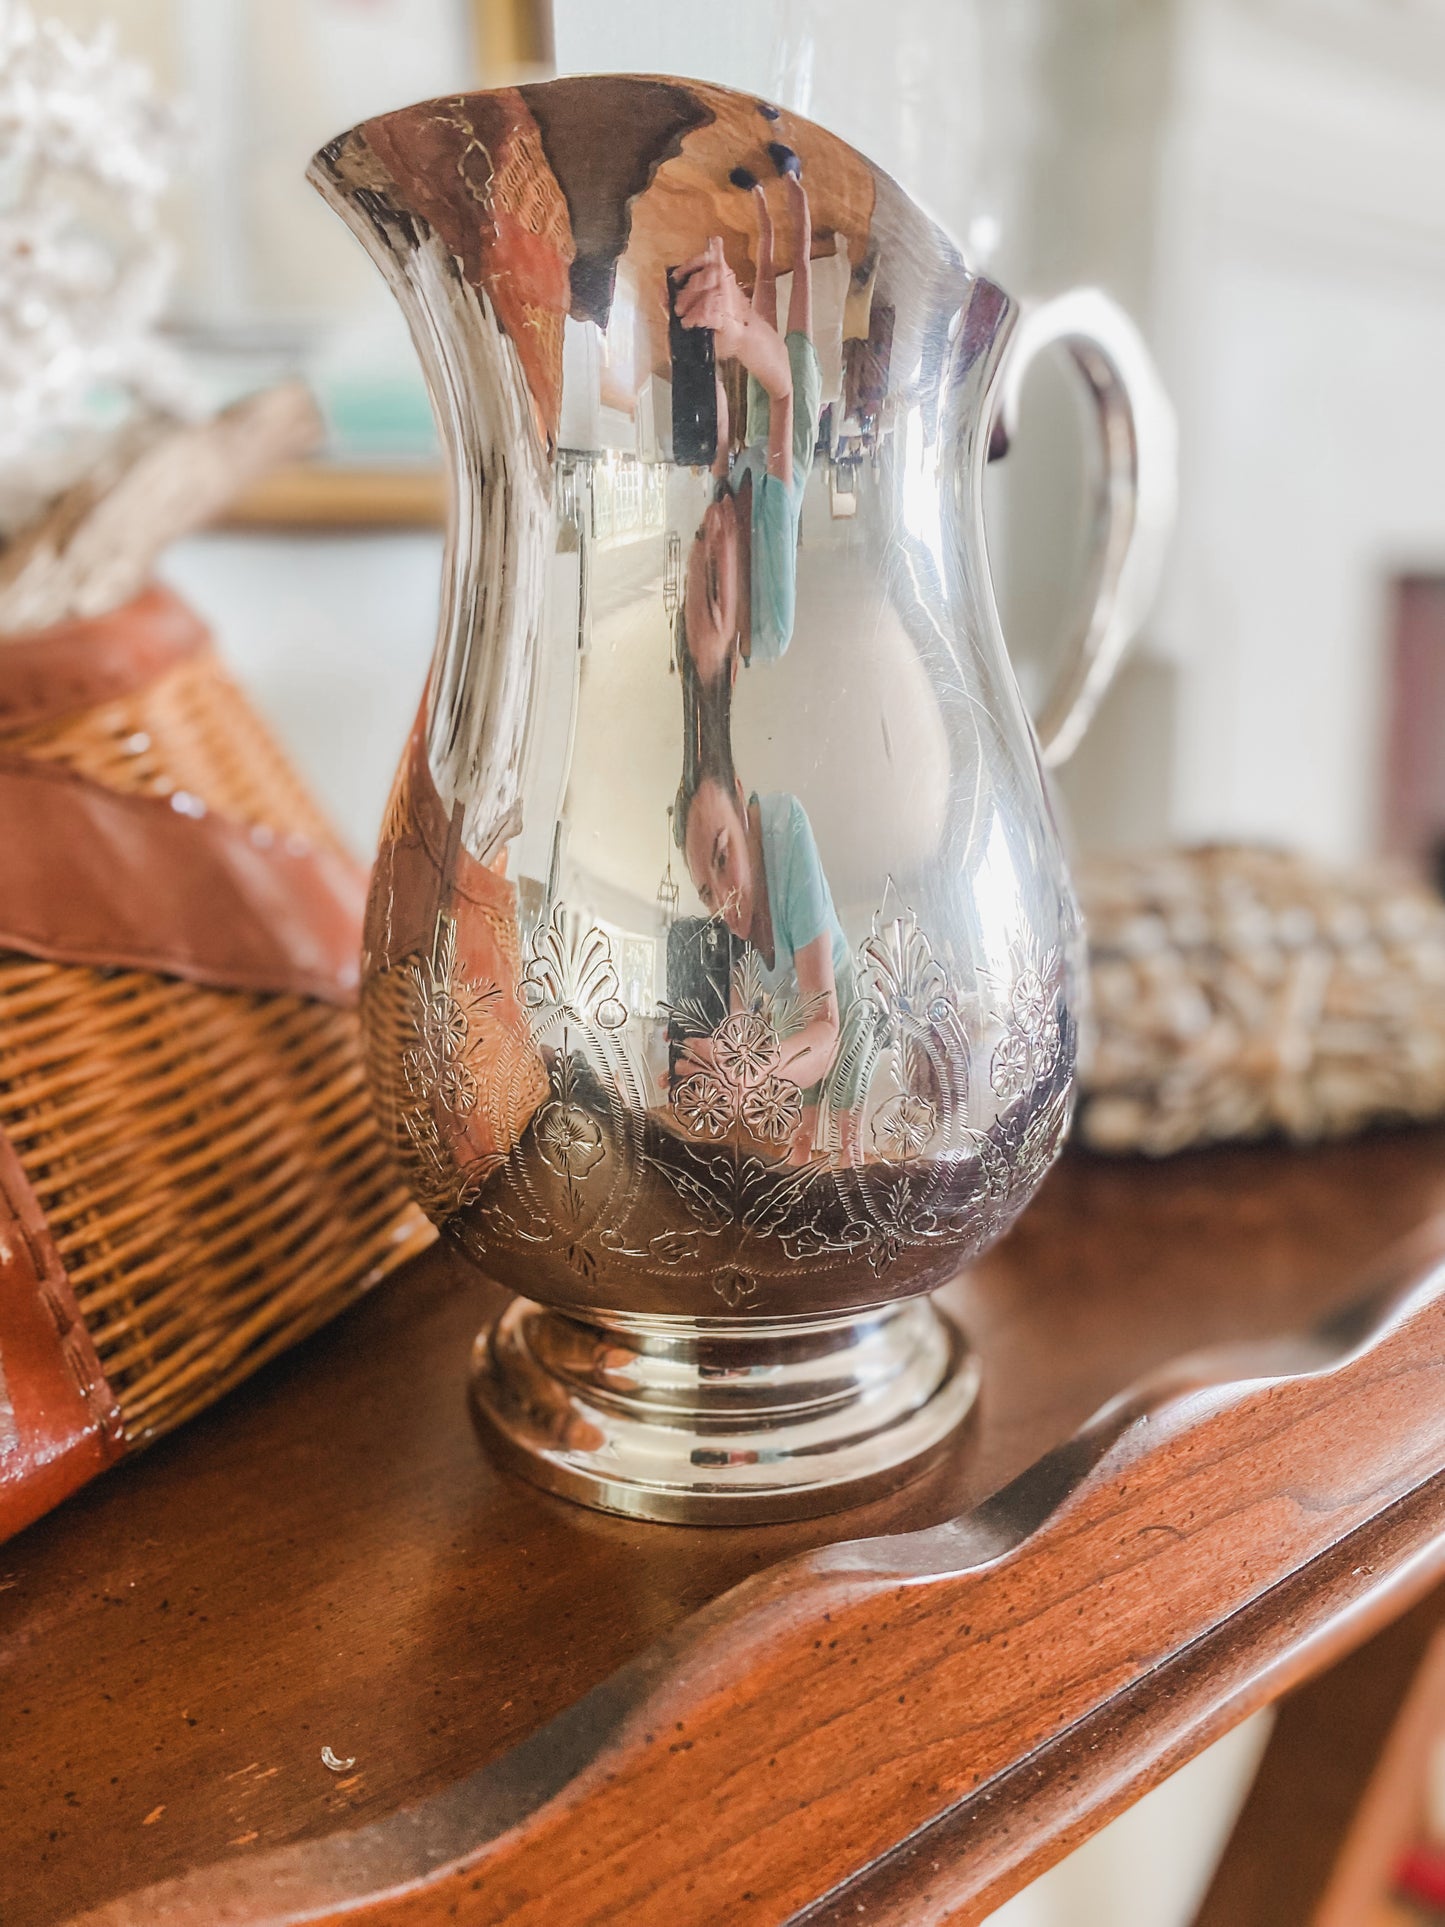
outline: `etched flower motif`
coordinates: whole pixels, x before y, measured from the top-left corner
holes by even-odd
[[[469,1117],[476,1105],[478,1090],[476,1078],[469,1066],[463,1061],[453,1058],[442,1065],[435,1086],[436,1095],[445,1108],[459,1118]]]
[[[979,1196],[989,1204],[1012,1216],[1033,1193],[1061,1149],[1070,1111],[1067,1092],[1057,1092],[1019,1128],[996,1123],[988,1132],[966,1133],[979,1162]]]
[[[1007,1198],[1014,1180],[1014,1170],[1009,1158],[996,1142],[985,1133],[974,1132],[969,1134],[979,1160],[983,1195],[994,1202]]]
[[[908,1157],[922,1152],[933,1137],[938,1122],[934,1104],[912,1093],[904,1093],[891,1099],[881,1107],[873,1121],[872,1130],[875,1145],[887,1157]]]
[[[583,1023],[594,1023],[608,1032],[621,1027],[628,1018],[607,934],[596,926],[589,926],[559,906],[550,923],[536,931],[519,987],[521,1002],[541,1019],[556,1010],[566,1011]]]
[[[1049,999],[1043,982],[1038,972],[1032,969],[1025,969],[1014,984],[1011,996],[1011,1007],[1015,1023],[1030,1037],[1036,1037],[1044,1025]]]
[[[689,1231],[664,1231],[654,1235],[649,1242],[649,1251],[659,1262],[670,1265],[695,1261],[698,1256],[699,1234]]]
[[[895,1226],[885,1225],[880,1227],[867,1248],[868,1261],[871,1269],[876,1277],[881,1277],[898,1262],[905,1248],[905,1238]]]
[[[1035,1080],[1042,1080],[1051,1075],[1058,1063],[1061,1047],[1061,1029],[1057,1012],[1050,1012],[1044,1019],[1038,1034],[1031,1045]]]
[[[770,1075],[743,1095],[740,1108],[743,1124],[756,1136],[783,1143],[791,1138],[802,1121],[801,1094],[797,1086],[777,1075]]]
[[[500,994],[495,987],[465,978],[458,967],[456,926],[452,919],[442,914],[435,928],[431,958],[412,965],[409,986],[414,1043],[403,1053],[403,1073],[408,1093],[419,1107],[437,1105],[457,1118],[466,1117],[474,1110],[479,1094],[478,1057],[484,1042],[479,1020],[485,1007]]]
[[[731,1308],[738,1309],[757,1295],[758,1285],[757,1279],[747,1272],[736,1268],[730,1268],[716,1275],[712,1282],[713,1291]]]
[[[1031,1080],[1031,1052],[1028,1038],[1017,1032],[1012,1032],[1001,1040],[994,1051],[991,1064],[990,1079],[993,1089],[1001,1098],[1008,1100],[1018,1096],[1027,1088]]]
[[[444,1061],[465,1048],[468,1038],[467,1018],[458,1001],[447,989],[434,989],[422,1004],[419,1013],[419,1027],[423,1048],[438,1060]]]
[[[952,1009],[946,975],[933,953],[926,934],[919,928],[915,913],[911,910],[885,923],[875,916],[872,937],[864,944],[861,958],[864,981],[870,984],[885,1009],[896,1014],[920,1015],[925,1012],[932,1023],[936,1008]]]
[[[698,1134],[710,1137],[721,1137],[734,1119],[731,1095],[720,1081],[709,1074],[703,1073],[690,1077],[673,1087],[672,1102],[685,1127]]]
[[[399,1146],[410,1190],[427,1215],[440,1224],[474,1201],[488,1172],[480,1162],[464,1168],[457,1164],[443,1144],[429,1115],[417,1109],[401,1114],[406,1144]]]
[[[759,1012],[744,1010],[727,1017],[713,1035],[713,1058],[720,1075],[736,1088],[745,1090],[762,1082],[773,1068],[779,1055],[778,1040],[772,1025]]]
[[[555,1100],[545,1107],[537,1120],[536,1137],[541,1156],[559,1175],[572,1178],[585,1177],[602,1158],[605,1148],[601,1131],[595,1119],[577,1105]]]

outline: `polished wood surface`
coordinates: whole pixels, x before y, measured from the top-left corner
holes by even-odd
[[[534,1926],[785,1921],[906,1835],[948,1817],[1157,1669],[1189,1658],[1191,1646],[1426,1482],[1445,1456],[1445,1261],[1438,1244],[1399,1268],[1399,1284],[1371,1309],[1309,1339],[1201,1355],[1134,1390],[980,1507],[943,1526],[851,1543],[785,1562],[733,1591],[516,1750],[430,1802],[331,1845],[288,1849],[150,1890],[92,1918],[122,1927],[163,1919],[182,1927],[255,1920]],[[993,1871],[975,1847],[963,1871],[974,1883]],[[1136,1786],[1152,1778],[1144,1761],[1128,1763]],[[1094,1769],[1076,1787],[1082,1801],[1094,1794]]]
[[[221,528],[322,532],[341,529],[413,528],[444,529],[447,509],[447,481],[439,466],[423,465],[363,467],[317,461],[281,467],[242,492],[219,521]]]
[[[1440,1576],[1445,1528],[1445,1477],[1439,1477],[1367,1528],[1348,1536],[1282,1584],[1116,1694],[1054,1742],[1045,1745],[842,1887],[834,1897],[796,1918],[812,1927],[855,1927],[861,1909],[869,1927],[932,1927],[978,1920],[1225,1731],[1321,1670],[1331,1679],[1335,1662],[1402,1611],[1409,1618],[1418,1598]],[[1301,1858],[1296,1835],[1261,1832],[1249,1858],[1255,1886],[1275,1900],[1293,1884],[1270,1871],[1274,1859]],[[1227,1905],[1196,1922],[1194,1927],[1312,1927],[1308,1911],[1231,1911]],[[1342,1727],[1331,1732],[1330,1749],[1337,1758],[1341,1749]],[[1332,1843],[1317,1847],[1328,1859]]]
[[[37,1927],[210,1863],[233,1918],[275,1918],[242,1893],[258,1856],[376,1824],[500,1761],[488,1823],[520,1813],[616,1737],[602,1716],[513,1750],[632,1660],[646,1677],[618,1688],[613,1720],[660,1683],[697,1630],[682,1623],[735,1585],[810,1549],[941,1524],[966,1512],[1069,1437],[1101,1403],[1181,1352],[1299,1331],[1352,1298],[1387,1246],[1445,1208],[1445,1134],[1424,1130],[1316,1152],[1218,1152],[1153,1167],[1068,1157],[1013,1236],[951,1294],[983,1354],[986,1389],[949,1461],[896,1498],[806,1526],[698,1531],[609,1520],[537,1494],[492,1470],[472,1434],[463,1400],[469,1338],[497,1295],[437,1252],[186,1432],[106,1479],[0,1551],[0,1920]],[[1386,1611],[1390,1581],[1424,1583],[1439,1535],[1427,1477],[1435,1434],[1420,1410],[1435,1310],[1427,1298],[1348,1381],[1359,1429],[1305,1396],[1290,1411],[1287,1444],[1325,1465],[1333,1439],[1361,1440],[1368,1468],[1351,1493],[1330,1469],[1331,1501],[1317,1512],[1316,1561],[1352,1532],[1381,1533],[1370,1592],[1342,1571],[1269,1653],[1270,1612],[1234,1658],[1268,1686],[1352,1614]],[[1143,1632],[1178,1621],[1192,1570],[1224,1575],[1209,1597],[1242,1616],[1276,1567],[1255,1557],[1288,1515],[1269,1508],[1270,1447],[1249,1451],[1261,1395],[1247,1392],[1244,1430],[1215,1415],[1221,1539],[1153,1568]],[[814,1860],[761,1890],[739,1884],[728,1918],[783,1919],[812,1877],[811,1901],[843,1874],[880,1877],[927,1804],[901,1789],[856,1831],[834,1814]],[[1085,1594],[1072,1672],[1097,1684],[1078,1717],[1096,1718],[1139,1684],[1127,1655],[1090,1670],[1097,1636]],[[955,1707],[919,1773],[953,1799],[975,1738]],[[1263,1505],[1241,1544],[1229,1540],[1226,1485],[1237,1479]],[[1198,1682],[1197,1740],[1175,1740],[1183,1758],[1234,1703]],[[1288,1516],[1284,1559],[1308,1567],[1309,1507]],[[1020,1667],[1019,1647],[1001,1645],[967,1677],[981,1683]],[[116,1919],[225,1918],[193,1888],[187,1914],[130,1909]],[[857,1678],[883,1677],[877,1628],[859,1633]],[[667,1824],[683,1831],[680,1771],[657,1778]],[[507,1888],[520,1907],[551,1904],[530,1864]],[[1047,1843],[997,1874],[989,1901],[1051,1855]],[[707,1920],[672,1893],[669,1913],[632,1909],[612,1919]],[[1123,1748],[1113,1774],[1125,1790],[1149,1768]],[[493,1890],[458,1919],[505,1918]],[[1082,1520],[1106,1554],[1107,1505]],[[1197,1448],[1201,1432],[1174,1416],[1169,1435]],[[763,1665],[756,1641],[733,1655],[750,1675]],[[324,1745],[355,1766],[336,1774],[321,1764]],[[907,1586],[925,1595],[939,1549]],[[1076,1800],[1082,1826],[1109,1804]],[[711,1607],[724,1631],[737,1606]],[[1017,1795],[1014,1822],[1037,1809]]]

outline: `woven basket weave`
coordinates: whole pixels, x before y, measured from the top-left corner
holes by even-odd
[[[126,1447],[134,1449],[187,1419],[274,1355],[323,1323],[433,1235],[398,1186],[368,1111],[355,1012],[299,997],[217,990],[139,970],[99,970],[0,951],[0,1121],[44,1210],[100,1361],[121,1408]],[[320,842],[335,836],[255,714],[213,656],[201,653],[124,699],[30,730],[0,734],[0,749],[69,767],[117,791],[165,795],[186,789],[226,816]]]

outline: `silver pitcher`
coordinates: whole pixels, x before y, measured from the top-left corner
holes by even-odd
[[[1151,595],[1172,505],[1172,419],[1134,328],[1101,294],[1083,291],[1022,314],[885,175],[825,130],[755,99],[701,83],[609,76],[450,97],[369,120],[317,154],[311,178],[370,251],[403,307],[426,370],[452,482],[437,652],[380,839],[363,958],[363,1011],[374,1104],[412,1191],[450,1240],[517,1296],[475,1352],[474,1403],[508,1461],[538,1484],[595,1506],[649,1518],[728,1523],[822,1512],[900,1484],[936,1457],[975,1396],[978,1370],[962,1335],[928,1295],[1014,1223],[1057,1154],[1070,1121],[1081,991],[1080,926],[1042,771],[1076,743]],[[1036,734],[1022,706],[999,630],[980,516],[984,462],[1002,447],[1027,362],[1049,342],[1066,344],[1095,402],[1103,440],[1096,603]]]

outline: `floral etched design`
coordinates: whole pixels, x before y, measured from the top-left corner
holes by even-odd
[[[739,1268],[729,1268],[717,1274],[712,1281],[712,1289],[730,1308],[738,1309],[756,1297],[759,1288],[757,1279],[751,1274]]]
[[[970,1132],[970,1147],[978,1158],[980,1199],[992,1207],[991,1236],[1006,1227],[1028,1201],[1061,1150],[1071,1113],[1071,1093],[1059,1090],[1021,1125],[1009,1126],[1000,1120],[986,1132]]]
[[[807,1010],[782,1006],[762,987],[754,966],[743,965],[732,988],[736,1008],[709,1030],[689,1006],[680,1006],[676,1014],[700,1033],[693,1057],[703,1068],[673,1084],[672,1105],[682,1125],[696,1136],[721,1140],[739,1126],[756,1138],[780,1145],[790,1142],[803,1120],[802,1091],[780,1071],[783,1029],[807,1022]]]
[[[580,1074],[581,1059],[568,1048],[555,1052],[548,1067],[553,1096],[538,1112],[532,1127],[537,1150],[543,1162],[563,1181],[567,1212],[575,1225],[582,1213],[587,1180],[607,1156],[607,1140],[598,1117],[588,1109],[583,1094],[586,1079]]]
[[[401,1056],[406,1101],[398,1113],[409,1180],[418,1201],[434,1220],[445,1221],[475,1198],[485,1171],[474,1163],[463,1169],[449,1134],[443,1133],[442,1117],[462,1124],[475,1112],[480,1092],[479,1061],[485,1042],[479,1016],[502,993],[495,987],[462,976],[457,962],[457,934],[454,920],[444,914],[437,919],[430,958],[411,959],[404,968],[411,1042]]]
[[[1005,1012],[1001,1014],[1007,1030],[991,1057],[990,1080],[995,1092],[1007,1102],[1048,1079],[1058,1066],[1062,1042],[1060,1015],[1061,973],[1057,952],[1051,952],[1040,966],[1030,965],[1021,970],[1010,988]]]
[[[1034,1064],[1036,1077],[1042,1080],[1052,1075],[1057,1066],[1062,1046],[1062,1029],[1057,1011],[1051,1011],[1045,1018],[1033,1043]]]
[[[565,1263],[588,1284],[595,1283],[598,1269],[597,1257],[586,1245],[573,1240],[562,1248],[561,1255]]]
[[[654,1234],[645,1244],[640,1246],[630,1241],[622,1230],[614,1226],[602,1230],[599,1240],[606,1250],[618,1256],[672,1267],[700,1262],[704,1233],[699,1230],[668,1230]]]
[[[754,1136],[779,1144],[787,1142],[801,1125],[803,1110],[800,1088],[782,1076],[770,1075],[751,1085],[741,1085],[729,1077],[702,1072],[680,1082],[673,1090],[673,1106],[684,1126],[697,1135],[722,1139],[739,1123]]]
[[[1003,1099],[1010,1100],[1022,1094],[1032,1082],[1032,1056],[1029,1039],[1020,1032],[1010,1031],[996,1047],[991,1060],[990,1078],[994,1091]]]
[[[788,1142],[803,1123],[801,1093],[796,1085],[781,1076],[770,1076],[742,1093],[739,1109],[742,1122],[753,1135],[778,1143]]]
[[[436,980],[426,983],[418,998],[417,1026],[421,1037],[423,1051],[435,1061],[453,1061],[467,1043],[467,1018],[447,979]],[[454,954],[454,928],[451,939]]]
[[[919,1200],[910,1176],[900,1175],[893,1182],[878,1185],[869,1197],[871,1222],[849,1227],[850,1239],[863,1248],[874,1275],[880,1277],[894,1265],[906,1249],[930,1234],[921,1220]]]
[[[448,1153],[429,1111],[414,1109],[401,1113],[407,1154],[402,1159],[411,1191],[418,1204],[435,1223],[442,1224],[476,1199],[480,1192],[484,1173],[476,1169],[462,1169]]]
[[[879,1003],[891,1017],[926,1027],[946,1022],[956,1007],[947,977],[913,911],[909,910],[884,924],[875,916],[873,931],[861,950],[862,980],[872,988]]]
[[[403,1055],[403,1071],[408,1092],[418,1105],[436,1104],[456,1118],[465,1119],[475,1108],[478,1090],[474,1061],[482,1040],[474,1022],[480,1009],[501,994],[494,986],[478,984],[460,975],[457,966],[457,934],[454,920],[443,914],[436,924],[431,958],[413,967],[409,984],[414,1043]]]
[[[1036,970],[1026,968],[1015,981],[1010,999],[1013,1020],[1020,1030],[1030,1037],[1037,1036],[1042,1029],[1049,1006],[1049,1001],[1042,978]]]
[[[911,909],[887,922],[875,917],[872,934],[860,951],[860,974],[877,1014],[876,1038],[886,1055],[895,1092],[879,1108],[870,1125],[873,1148],[884,1162],[917,1157],[934,1142],[941,1128],[950,1133],[964,1105],[963,1071],[967,1050],[956,994],[946,972]]]
[[[778,1037],[769,1019],[756,1010],[742,1010],[727,1017],[712,1035],[712,1056],[719,1073],[728,1086],[745,1091],[765,1079],[778,1061],[780,1050]]]
[[[788,1266],[839,1264],[850,1274],[906,1287],[937,1275],[943,1256],[974,1254],[1016,1218],[1056,1154],[1067,1120],[1073,1033],[1059,953],[1025,942],[984,994],[956,984],[909,909],[895,905],[879,913],[855,960],[855,997],[814,1114],[786,1063],[790,1039],[817,1007],[792,984],[773,987],[751,946],[736,961],[724,996],[681,997],[657,1010],[679,1059],[667,1100],[674,1129],[662,1131],[643,1065],[636,1066],[620,978],[647,980],[601,928],[559,906],[525,943],[517,996],[531,1014],[530,1044],[551,1085],[500,1175],[467,1217],[489,1249],[532,1254],[595,1285],[623,1282],[634,1267],[747,1317],[769,1303]],[[458,983],[439,933],[438,966],[418,987],[413,1058],[418,1078],[426,1061],[432,1110],[449,1103],[460,1116],[484,1101],[483,1063],[468,1087],[474,1038],[467,998],[477,987]],[[982,1117],[971,1114],[970,1076],[987,1089]],[[437,1165],[437,1188],[458,1178]]]
[[[557,1009],[584,1025],[595,1024],[605,1031],[615,1031],[627,1022],[627,1009],[620,996],[620,985],[607,934],[595,926],[587,926],[559,905],[550,923],[537,930],[520,986],[522,1004],[541,1017]]]
[[[704,1072],[677,1083],[672,1092],[673,1106],[686,1128],[699,1135],[715,1138],[723,1137],[734,1121],[735,1109],[733,1093],[717,1078]]]
[[[890,1099],[881,1108],[873,1120],[872,1131],[875,1147],[887,1158],[902,1159],[923,1153],[935,1134],[938,1122],[936,1106],[928,1100],[908,1091]]]
[[[584,1179],[604,1155],[605,1147],[601,1131],[595,1119],[578,1105],[557,1098],[547,1105],[536,1120],[535,1129],[539,1151],[545,1162],[562,1177]]]

